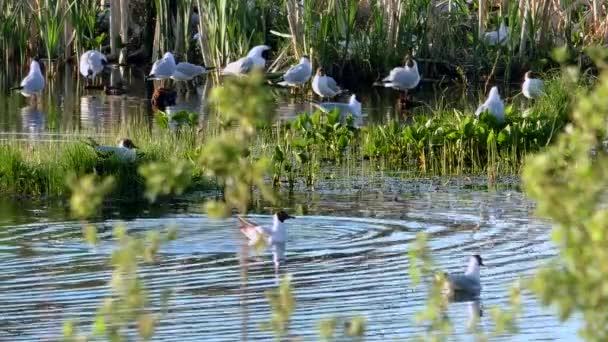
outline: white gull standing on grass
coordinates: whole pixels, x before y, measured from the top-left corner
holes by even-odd
[[[536,75],[531,71],[525,72],[525,79],[522,85],[522,92],[525,97],[529,99],[536,99],[544,93],[544,82],[540,79],[535,77]]]
[[[314,92],[318,95],[323,98],[332,98],[342,93],[343,91],[337,84],[337,82],[331,77],[326,75],[323,68],[318,68],[316,73],[312,81],[312,88]]]
[[[270,47],[266,45],[259,45],[254,47],[248,52],[247,56],[241,58],[233,62],[228,64],[222,71],[222,75],[234,75],[238,76],[242,75],[247,74],[253,70],[256,69],[264,70],[266,65],[266,61],[268,50],[270,50]]]
[[[270,246],[272,252],[275,269],[277,272],[281,263],[285,261],[285,255],[287,236],[287,229],[285,221],[289,219],[294,219],[294,217],[281,210],[276,213],[273,217],[273,222],[272,227],[264,227],[243,218],[239,216],[240,231],[247,237],[249,245],[253,246],[257,244],[262,240],[266,242],[268,246]]]
[[[80,58],[79,65],[79,71],[82,76],[90,80],[94,79],[97,75],[102,72],[108,62],[106,56],[102,53],[98,51],[94,50],[89,50],[84,53]]]
[[[161,80],[168,79],[172,77],[176,69],[176,64],[174,56],[171,52],[166,52],[161,59],[155,61],[149,74],[148,79]]]
[[[482,288],[480,278],[480,266],[484,266],[483,261],[480,255],[474,255],[469,258],[469,264],[464,274],[446,274],[446,282],[443,289],[444,293],[452,296],[458,293],[472,295],[479,295]]]
[[[289,68],[282,77],[283,81],[277,83],[282,86],[296,87],[301,86],[308,82],[310,80],[312,73],[312,66],[307,56],[303,56],[300,60],[299,63]]]
[[[505,114],[505,107],[503,102],[499,94],[497,86],[493,86],[490,91],[488,97],[485,102],[478,107],[475,113],[476,116],[480,116],[480,114],[486,111],[495,118],[498,123],[503,123]]]
[[[23,96],[27,97],[39,95],[44,88],[45,84],[45,80],[41,70],[41,66],[38,61],[32,60],[27,76],[21,81],[20,86],[12,89],[16,90],[20,90]]]

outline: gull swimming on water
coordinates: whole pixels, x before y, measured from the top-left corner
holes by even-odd
[[[120,160],[132,162],[136,160],[137,156],[137,148],[134,144],[131,139],[126,138],[120,140],[118,146],[106,146],[100,145],[91,138],[88,138],[87,144],[94,148],[96,152],[105,155],[113,155],[120,159]]]
[[[500,123],[504,123],[505,109],[504,104],[499,94],[497,86],[493,86],[490,91],[488,97],[485,102],[478,107],[475,113],[476,117],[477,116],[486,111],[496,119]]]
[[[285,261],[285,253],[287,237],[287,231],[285,221],[289,219],[294,219],[294,217],[281,210],[276,213],[273,217],[273,222],[272,227],[264,227],[240,217],[239,218],[240,231],[246,236],[249,241],[249,245],[252,246],[260,242],[260,239],[264,240],[271,248],[273,255],[273,261],[275,266],[275,270],[278,270],[280,263]]]
[[[449,295],[453,295],[457,293],[473,295],[477,295],[481,292],[480,271],[480,266],[484,266],[483,261],[480,255],[474,255],[470,257],[468,266],[464,274],[447,274],[444,292]]]
[[[541,79],[533,77],[537,75],[531,71],[525,72],[525,79],[522,85],[522,92],[525,97],[529,99],[536,99],[544,93],[544,83]]]
[[[332,98],[339,94],[343,92],[341,88],[337,84],[335,80],[331,77],[326,75],[323,68],[318,68],[316,73],[312,81],[312,88],[314,92],[318,95],[323,98]]]
[[[326,102],[318,104],[313,104],[314,106],[327,113],[337,108],[341,115],[346,115],[351,114],[356,117],[362,116],[361,103],[357,100],[356,95],[353,94],[350,98],[348,103],[332,102]]]
[[[79,67],[80,74],[84,77],[90,80],[94,79],[97,75],[102,72],[105,67],[107,63],[107,59],[105,55],[99,51],[93,50],[89,50],[84,53],[80,58]]]
[[[148,79],[162,80],[171,78],[176,70],[176,64],[174,56],[171,52],[166,52],[161,59],[155,61],[149,74]]]
[[[41,70],[41,67],[38,61],[32,60],[29,71],[27,75],[22,81],[19,87],[13,88],[11,89],[16,90],[20,90],[23,96],[27,97],[39,95],[44,88],[45,84],[45,80]]]
[[[271,47],[264,45],[259,45],[254,47],[248,52],[247,56],[241,58],[234,62],[228,64],[222,71],[222,75],[242,75],[247,74],[253,70],[256,69],[264,70],[266,63],[267,54]]]
[[[216,68],[213,67],[207,67],[193,64],[186,62],[179,62],[175,67],[175,72],[171,75],[171,79],[178,81],[190,81],[196,77],[207,73]]]
[[[500,26],[498,30],[499,31],[493,31],[485,32],[484,35],[484,42],[489,45],[493,46],[498,44],[503,45],[506,43],[508,33],[504,22],[501,22]]]
[[[299,63],[289,68],[282,77],[284,81],[277,83],[282,86],[286,86],[295,87],[300,86],[308,82],[312,74],[312,66],[307,56],[303,56]]]

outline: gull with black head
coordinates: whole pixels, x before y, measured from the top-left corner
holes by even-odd
[[[468,266],[464,274],[446,274],[446,281],[443,291],[450,296],[459,295],[479,296],[482,288],[480,278],[480,266],[484,266],[481,256],[476,254],[470,257]]]

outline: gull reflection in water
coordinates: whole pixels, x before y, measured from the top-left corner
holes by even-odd
[[[467,307],[467,328],[471,331],[478,331],[477,325],[480,321],[480,318],[483,317],[483,310],[481,301],[480,297],[476,295],[472,295],[464,293],[457,292],[449,299],[451,303],[466,303]]]
[[[87,96],[81,96],[80,101],[80,121],[82,126],[89,128],[96,128],[102,126],[104,114],[104,110],[102,101],[99,96],[85,95]]]
[[[47,124],[47,118],[46,114],[39,109],[38,105],[34,104],[31,104],[26,106],[21,109],[21,113],[22,129],[24,133],[27,133],[27,136],[31,139],[39,139],[42,134],[46,132]]]

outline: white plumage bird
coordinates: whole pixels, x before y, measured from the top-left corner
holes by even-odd
[[[498,123],[503,123],[505,114],[505,107],[503,102],[499,95],[498,88],[495,86],[491,88],[490,92],[486,101],[477,108],[475,115],[478,116],[482,113],[486,111],[495,118]]]
[[[356,117],[362,117],[362,112],[361,103],[357,100],[356,95],[353,94],[350,98],[348,103],[331,102],[327,102],[318,104],[313,104],[318,108],[324,112],[329,112],[337,108],[342,116],[346,115],[351,114]]]
[[[289,219],[294,219],[295,217],[289,215],[284,211],[281,210],[274,215],[272,227],[264,227],[240,217],[239,220],[240,231],[247,237],[249,245],[253,246],[259,243],[261,239],[265,241],[271,249],[273,254],[273,261],[277,270],[281,262],[285,261],[285,255],[287,236],[287,228],[284,222]]]
[[[522,92],[525,97],[529,99],[535,99],[544,94],[544,83],[541,79],[533,77],[536,75],[531,71],[525,72],[525,79],[522,85]]]
[[[485,32],[484,35],[484,42],[487,44],[491,46],[498,45],[498,44],[503,45],[506,43],[508,35],[507,29],[504,22],[501,22],[499,29],[497,31],[493,31]]]
[[[161,59],[155,61],[149,74],[148,79],[163,80],[168,79],[172,77],[176,69],[176,64],[174,56],[171,52],[166,52]]]
[[[23,96],[29,97],[39,95],[44,88],[45,84],[45,80],[41,70],[41,67],[38,61],[32,60],[27,76],[22,80],[19,87],[13,89],[20,90]]]
[[[176,81],[189,81],[193,79],[198,76],[206,74],[215,68],[211,67],[206,67],[185,62],[181,62],[176,65],[175,70],[171,78]]]
[[[105,55],[99,51],[93,50],[89,50],[84,53],[80,58],[79,65],[79,70],[81,75],[86,78],[90,80],[94,79],[97,75],[102,72],[105,67],[107,63],[107,59]]]
[[[264,70],[266,65],[266,56],[269,49],[270,51],[270,47],[265,45],[254,46],[248,53],[247,56],[241,58],[234,62],[228,64],[222,71],[222,75],[234,75],[238,76],[242,75],[247,74],[253,70],[256,69]]]
[[[342,89],[338,86],[336,81],[331,77],[326,75],[323,68],[318,68],[316,73],[312,81],[312,88],[314,92],[318,95],[323,98],[332,98],[342,93]]]
[[[445,286],[443,290],[445,294],[452,295],[459,293],[474,295],[479,295],[482,288],[480,278],[480,266],[484,266],[481,256],[477,255],[474,255],[470,257],[468,266],[464,274],[447,274]]]
[[[417,65],[416,61],[408,55],[405,59],[404,67],[397,67],[392,69],[389,75],[382,80],[381,85],[388,88],[391,88],[402,91],[407,91],[416,87],[419,83],[421,78]]]
[[[106,155],[112,155],[116,156],[120,160],[132,162],[137,159],[137,148],[134,144],[131,139],[126,138],[120,140],[118,146],[105,146],[97,144],[93,139],[89,138],[87,144],[94,148],[96,152]]]
[[[277,83],[282,86],[286,86],[293,87],[302,86],[310,80],[312,73],[312,66],[307,56],[303,56],[300,60],[299,63],[289,68],[282,77],[283,81]]]

